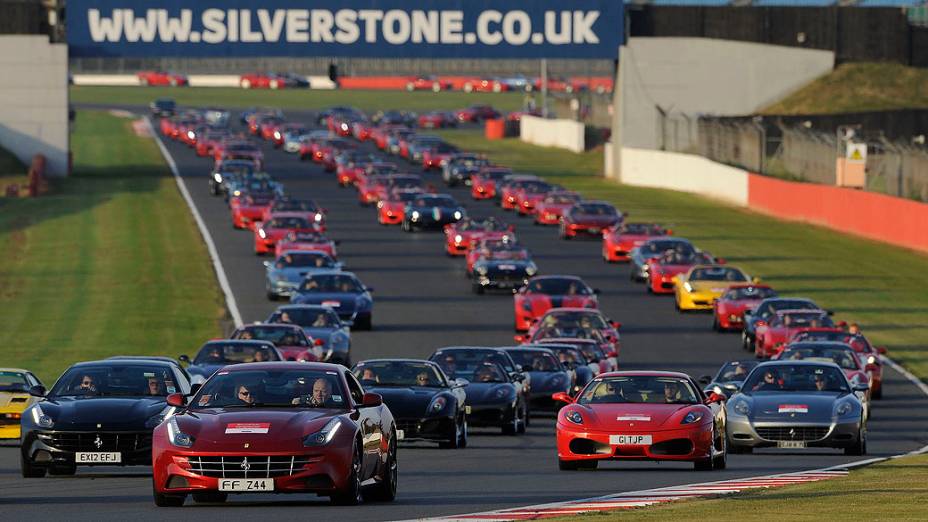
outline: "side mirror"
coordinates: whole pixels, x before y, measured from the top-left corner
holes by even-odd
[[[622,324],[622,323],[615,321],[610,321],[611,326],[615,329],[617,330],[621,328]]]
[[[885,346],[879,346],[875,348],[879,354],[884,355],[889,352]]]
[[[36,397],[46,397],[47,391],[45,387],[41,385],[32,386],[29,390],[29,395]]]
[[[452,383],[452,387],[455,388],[463,388],[469,385],[470,383],[467,379],[461,378],[456,378]]]
[[[372,393],[368,392],[363,395],[361,407],[374,407],[379,406],[383,404],[383,400],[381,395],[376,393]]]
[[[727,260],[723,258],[716,258],[716,263],[719,264],[723,264],[723,265],[727,263]]]
[[[762,281],[760,277],[755,276],[755,277],[752,278],[752,282],[755,284],[759,284]]]
[[[712,382],[712,377],[708,375],[704,375],[700,377],[699,377],[697,381],[700,385],[705,386],[706,386]]]
[[[720,403],[725,401],[726,397],[722,394],[717,393],[713,391],[706,400],[706,404]]]
[[[374,289],[375,288],[367,286],[369,287],[365,287],[365,290],[368,292],[374,292]]]
[[[262,264],[266,267],[269,268],[270,268],[272,264],[270,261],[265,260]]]
[[[563,392],[558,392],[551,395],[552,399],[556,401],[563,402],[569,404],[573,403],[574,401],[567,393]]]
[[[188,355],[183,354],[178,357],[178,359],[180,362],[190,365],[191,361]]]
[[[526,336],[522,335],[514,335],[513,339],[517,342],[520,343],[524,343],[526,340]]]
[[[867,392],[870,388],[869,384],[867,383],[861,383],[853,387],[854,392]]]
[[[166,401],[168,405],[173,407],[182,408],[186,406],[186,399],[184,395],[180,393],[175,393],[167,396]]]
[[[313,341],[313,345],[316,346],[323,346],[325,343],[324,339],[318,338]]]
[[[191,390],[189,395],[191,396],[196,394],[201,388],[202,387],[202,383],[196,383],[191,385]]]
[[[527,376],[523,373],[519,372],[513,372],[511,375],[513,381],[521,382],[525,381],[526,377]]]
[[[617,352],[613,351],[610,352],[605,355],[610,358],[614,358],[618,356]]]

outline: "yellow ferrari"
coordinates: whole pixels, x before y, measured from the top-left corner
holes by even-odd
[[[714,300],[720,298],[731,286],[750,282],[759,283],[758,277],[753,279],[739,268],[725,265],[695,265],[688,272],[678,275],[673,278],[676,307],[678,311],[703,310],[712,310]]]
[[[24,410],[36,402],[38,398],[30,395],[29,390],[34,386],[42,386],[41,382],[30,372],[25,370],[8,368],[0,368],[0,439],[20,439],[21,416]]]

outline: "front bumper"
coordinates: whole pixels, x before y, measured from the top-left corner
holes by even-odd
[[[622,429],[611,432],[585,429],[581,426],[568,426],[559,421],[557,425],[557,437],[558,457],[562,460],[654,460],[691,461],[704,459],[711,456],[712,440],[712,421],[700,425],[683,427],[667,430],[656,430],[639,431],[632,429]],[[618,434],[627,435],[650,435],[653,442],[649,445],[619,445],[610,443],[610,436]]]
[[[152,432],[69,431],[59,430],[37,430],[26,433],[22,439],[21,450],[24,459],[36,466],[75,465],[76,452],[117,452],[121,454],[121,463],[100,463],[109,466],[151,465]],[[101,441],[99,447],[95,444],[97,440]]]
[[[687,292],[679,292],[679,305],[681,310],[712,310],[714,300],[718,298],[720,294],[705,292]]]
[[[444,417],[404,418],[395,418],[396,428],[403,431],[403,441],[446,441],[452,439],[456,436],[456,428],[454,416],[446,416]]]
[[[806,447],[822,447],[843,448],[856,446],[861,429],[861,420],[826,423],[782,422],[752,422],[748,417],[728,415],[727,426],[730,445],[741,447],[761,448],[766,447],[777,447],[780,442],[803,442]]]
[[[476,276],[475,283],[476,284],[485,288],[504,289],[517,289],[528,284],[529,276],[522,274],[509,274],[505,275],[495,274],[480,275],[475,273]]]
[[[484,427],[499,427],[511,424],[516,416],[516,405],[514,401],[507,402],[484,404],[471,404],[470,412],[467,417],[469,426]]]

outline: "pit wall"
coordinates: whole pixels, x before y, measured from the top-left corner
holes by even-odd
[[[67,46],[63,44],[50,44],[47,35],[1,35],[0,40],[0,83],[0,145],[14,153],[23,163],[30,164],[35,155],[40,154],[46,157],[46,176],[67,176],[69,166],[68,73]]]
[[[520,136],[521,141],[536,145],[563,148],[574,152],[581,153],[585,151],[585,129],[583,123],[565,119],[548,119],[524,115],[521,117]]]

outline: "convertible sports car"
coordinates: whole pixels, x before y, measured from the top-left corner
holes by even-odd
[[[147,465],[151,464],[152,430],[174,411],[167,403],[166,396],[173,393],[190,394],[190,384],[176,364],[151,360],[105,360],[77,363],[67,370],[48,393],[41,385],[30,389],[30,394],[45,399],[24,410],[21,421],[21,470],[24,477],[43,477],[47,472],[53,475],[74,475],[77,465]]]
[[[259,221],[267,208],[277,196],[272,186],[264,181],[256,183],[248,183],[248,187],[240,190],[235,190],[229,200],[233,228],[244,229],[252,228],[255,222]]]
[[[746,283],[752,281],[751,277],[738,268],[724,265],[696,265],[687,272],[676,275],[673,279],[675,296],[675,303],[677,311],[682,312],[696,310],[711,310],[715,300],[719,298],[733,285]],[[758,283],[759,279],[754,279],[753,283]]]
[[[572,396],[574,396],[592,380],[594,376],[600,373],[598,361],[595,365],[595,370],[586,356],[580,349],[571,344],[562,344],[554,342],[543,342],[536,345],[521,345],[524,347],[539,347],[548,349],[556,356],[564,367],[573,373],[573,385],[568,393]]]
[[[295,324],[301,327],[306,334],[314,340],[314,345],[321,349],[320,361],[341,364],[347,367],[351,365],[351,340],[349,326],[341,321],[333,309],[329,306],[301,304],[303,305],[287,305],[281,306],[268,317],[266,323],[272,323]]]
[[[804,331],[826,331],[843,332],[843,330],[834,325],[826,310],[778,310],[764,326],[758,325],[755,331],[755,357],[760,358],[769,358],[780,352],[793,338],[797,334]]]
[[[451,157],[442,167],[442,178],[446,185],[450,187],[456,186],[460,184],[470,184],[472,175],[480,172],[483,168],[489,166],[490,162],[485,156],[472,153],[459,153]]]
[[[625,262],[630,260],[630,255],[632,251],[652,239],[671,235],[672,231],[654,223],[623,223],[603,231],[602,257],[607,262]]]
[[[537,274],[538,268],[526,251],[499,250],[501,251],[491,251],[479,258],[473,265],[473,272],[474,278],[472,286],[473,292],[477,294],[482,294],[488,289],[505,289],[514,290],[528,284],[530,278]]]
[[[371,330],[373,301],[371,294],[373,288],[365,286],[353,273],[347,272],[310,274],[291,296],[291,304],[313,304],[331,307],[335,310],[341,320],[353,328],[361,330]]]
[[[34,386],[42,386],[41,382],[30,371],[12,368],[0,368],[0,439],[14,439],[19,440],[21,435],[20,425],[23,412],[37,402],[37,398],[29,394]]]
[[[400,142],[400,156],[405,158],[411,162],[421,164],[423,157],[423,153],[428,150],[444,142],[439,136],[413,134],[406,139]]]
[[[379,395],[365,392],[354,376],[343,366],[321,363],[277,363],[243,364],[227,367],[211,378],[188,403],[183,394],[170,395],[169,403],[181,410],[155,429],[152,451],[154,499],[156,506],[182,506],[188,493],[198,502],[225,502],[229,493],[311,493],[330,496],[335,504],[353,505],[365,500],[393,501],[396,493],[397,463],[396,455],[397,437],[392,414]]]
[[[471,196],[476,200],[492,199],[497,197],[497,186],[503,182],[507,177],[512,175],[512,170],[506,167],[497,167],[490,166],[482,168],[479,173],[471,175]]]
[[[542,225],[559,225],[561,219],[566,211],[582,200],[582,198],[579,194],[568,191],[555,191],[547,193],[543,199],[537,203],[534,210],[535,224]]]
[[[391,191],[377,202],[378,216],[378,223],[382,225],[400,225],[403,221],[405,217],[405,209],[408,204],[424,192],[420,189],[402,189]]]
[[[303,123],[290,122],[292,123],[284,123],[272,132],[272,139],[275,148],[283,148],[289,140],[292,144],[296,137],[307,134],[309,130]],[[291,145],[289,152],[295,152],[299,149]]]
[[[601,237],[602,231],[614,226],[622,221],[622,214],[612,205],[606,202],[596,201],[584,201],[577,203],[565,212],[560,223],[560,236],[564,239],[571,239],[583,234]]]
[[[622,324],[606,318],[600,310],[585,308],[568,308],[553,308],[549,310],[537,321],[532,324],[527,335],[516,335],[515,340],[520,343],[525,342],[533,343],[543,338],[568,338],[591,339],[599,343],[606,353],[614,352],[613,357],[617,357],[621,348],[620,336],[618,330]]]
[[[464,389],[466,396],[466,403],[469,408],[467,419],[470,426],[489,427],[500,427],[503,434],[512,435],[524,433],[529,419],[526,392],[529,387],[526,381],[528,376],[517,370],[511,358],[504,350],[491,348],[449,347],[439,349],[429,357],[430,361],[437,363],[450,379],[463,379],[469,382]]]
[[[522,371],[531,377],[531,387],[527,396],[531,411],[557,411],[560,405],[552,399],[552,394],[561,392],[570,394],[574,383],[574,373],[563,365],[553,351],[541,346],[524,346],[504,348]]]
[[[421,441],[438,442],[440,448],[454,449],[466,447],[468,438],[465,388],[469,383],[464,379],[449,380],[435,362],[425,360],[404,359],[375,359],[361,362],[351,370],[369,392],[380,394],[394,416],[399,441]]]
[[[598,308],[597,295],[599,291],[588,286],[581,278],[574,276],[553,276],[536,276],[530,279],[528,283],[517,291],[514,295],[515,331],[527,331],[535,321],[552,308]]]
[[[276,213],[267,221],[255,224],[254,235],[254,250],[256,255],[263,255],[275,250],[277,242],[292,233],[319,232],[319,228],[315,222],[309,220],[301,213]]]
[[[819,330],[801,332],[793,336],[792,343],[829,341],[843,343],[852,347],[860,356],[869,377],[871,398],[876,399],[882,398],[882,378],[883,362],[880,356],[888,353],[885,347],[874,347],[864,335],[831,330],[827,331]]]
[[[178,361],[188,364],[186,370],[190,376],[192,385],[201,385],[217,371],[228,365],[254,362],[279,361],[285,360],[270,341],[246,340],[226,340],[213,340],[206,343],[200,348],[193,360],[187,355],[179,355]]]
[[[744,323],[744,312],[748,309],[752,309],[759,305],[763,300],[776,297],[776,293],[769,285],[749,284],[733,285],[721,296],[713,302],[713,329],[718,331],[741,330]]]
[[[681,244],[676,248],[667,251],[657,257],[650,258],[647,262],[647,269],[648,279],[646,288],[649,293],[662,294],[675,293],[675,280],[678,275],[687,273],[696,265],[707,265],[722,264],[722,260],[715,259],[708,253],[689,248]]]
[[[813,342],[807,341],[805,342],[793,342],[789,344],[778,354],[772,359],[777,360],[800,360],[826,362],[832,362],[841,368],[851,385],[857,387],[863,384],[870,386],[869,378],[865,370],[866,361],[849,345],[844,343],[823,341]],[[869,417],[870,407],[869,388],[867,393],[858,392],[858,397],[864,406],[866,416]]]
[[[693,462],[695,470],[725,469],[727,461],[725,409],[720,404],[726,399],[716,393],[706,397],[689,375],[672,372],[638,371],[607,373],[597,377],[574,399],[563,393],[555,394],[553,398],[568,404],[558,414],[556,429],[558,461],[561,470],[595,469],[601,460],[659,460]]]
[[[229,337],[234,340],[258,340],[272,343],[284,360],[306,362],[313,362],[319,360],[321,353],[319,346],[322,342],[315,343],[298,325],[286,323],[269,324],[269,323],[256,323],[240,326]]]
[[[302,216],[308,221],[312,223],[314,228],[319,232],[325,232],[326,220],[326,210],[318,205],[315,201],[307,200],[294,199],[287,197],[276,198],[267,208],[266,207],[260,221],[268,221],[278,214],[290,216]]]
[[[284,252],[274,261],[265,261],[264,265],[266,269],[266,294],[269,300],[276,300],[282,297],[289,297],[300,285],[306,276],[313,273],[340,271],[342,267],[341,263],[337,262],[324,252],[318,251],[294,250]]]
[[[280,257],[284,252],[291,251],[315,251],[324,252],[334,259],[337,259],[336,246],[339,241],[332,240],[317,232],[291,232],[277,242],[274,253],[275,257]]]
[[[756,327],[765,326],[778,310],[821,310],[821,307],[809,299],[798,298],[772,297],[763,300],[754,308],[746,308],[743,313],[744,319],[742,334],[742,348],[747,351],[754,351],[756,338]]]
[[[174,115],[177,110],[177,106],[176,101],[172,98],[158,98],[149,103],[149,108],[153,118],[168,118]]]
[[[440,229],[465,217],[467,211],[452,197],[445,194],[422,194],[409,202],[404,210],[404,219],[402,223],[403,231],[412,232],[419,229],[434,228]]]
[[[758,365],[749,375],[738,393],[733,395],[725,406],[728,423],[728,448],[733,453],[749,453],[758,447],[775,447],[787,449],[798,449],[810,447],[826,447],[843,448],[847,455],[864,455],[867,450],[866,441],[867,433],[864,407],[855,392],[865,392],[869,389],[866,383],[855,386],[850,384],[841,369],[832,363],[800,361],[771,361]]]
[[[741,361],[732,361],[724,363],[714,378],[707,376],[700,378],[700,384],[704,384],[704,391],[707,395],[713,392],[725,396],[729,398],[738,391],[752,369],[760,363],[758,360],[745,360]]]
[[[630,280],[634,282],[641,282],[649,280],[649,260],[659,257],[667,251],[678,248],[684,251],[696,251],[695,247],[687,240],[682,238],[666,237],[647,240],[642,245],[631,250],[629,257],[631,266],[630,275]]]
[[[466,217],[444,227],[446,252],[450,256],[456,256],[465,255],[483,239],[494,240],[515,241],[514,227],[492,217],[487,218],[482,221]]]

